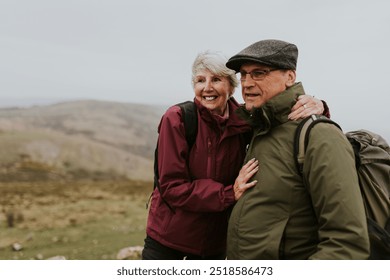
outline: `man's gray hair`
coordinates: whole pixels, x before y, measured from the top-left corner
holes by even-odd
[[[207,70],[216,75],[224,77],[228,77],[229,80],[234,89],[238,86],[239,82],[234,71],[226,67],[227,58],[223,54],[219,52],[215,52],[207,50],[198,54],[192,66],[192,85],[195,86],[195,79],[199,72],[202,71]]]

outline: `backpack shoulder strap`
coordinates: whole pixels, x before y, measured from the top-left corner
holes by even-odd
[[[191,101],[186,101],[184,102],[176,104],[181,108],[182,113],[182,117],[185,129],[185,134],[188,145],[190,149],[193,145],[195,141],[197,133],[198,123],[197,109],[195,103]]]
[[[294,157],[297,170],[298,174],[302,175],[303,171],[303,165],[307,146],[309,141],[309,137],[311,129],[318,123],[322,122],[329,123],[336,125],[341,131],[341,127],[337,123],[322,115],[312,115],[301,121],[297,128],[295,132],[294,141]]]

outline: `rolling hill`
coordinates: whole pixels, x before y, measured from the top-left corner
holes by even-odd
[[[135,104],[88,100],[84,100],[27,108],[0,108],[0,180],[31,180],[35,178],[78,178],[82,177],[107,178],[123,177],[140,180],[153,180],[153,154],[157,136],[157,126],[165,108],[159,107]]]

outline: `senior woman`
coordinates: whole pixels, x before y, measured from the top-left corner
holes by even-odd
[[[228,216],[232,207],[245,190],[255,185],[257,181],[249,182],[249,180],[258,169],[258,162],[254,159],[242,166],[247,145],[250,139],[251,129],[246,122],[241,119],[234,113],[240,106],[232,96],[238,84],[235,72],[225,66],[227,59],[219,53],[206,51],[197,56],[192,67],[192,82],[195,95],[194,102],[197,108],[198,120],[198,130],[194,145],[189,149],[186,139],[180,108],[176,106],[170,107],[163,116],[158,128],[159,134],[158,146],[159,154],[158,163],[160,190],[156,188],[152,195],[147,224],[146,236],[142,258],[146,260],[174,259],[225,259]],[[292,108],[296,110],[290,116],[295,119],[314,113],[323,113],[322,102],[309,96],[305,96]]]

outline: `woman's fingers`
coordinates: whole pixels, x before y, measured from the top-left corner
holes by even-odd
[[[255,166],[252,167],[254,168],[247,169],[243,179],[244,179],[244,183],[247,183],[252,176],[259,170],[259,166],[257,165]]]
[[[258,162],[255,158],[253,158],[247,162],[241,169],[242,170],[247,170],[245,169],[250,168],[254,163],[255,165],[257,161]]]
[[[259,164],[258,160],[254,159],[251,159],[242,167],[239,173],[239,175],[237,179],[240,178],[240,180],[241,180],[245,179],[245,183],[254,173],[256,173],[259,168]]]
[[[245,184],[242,188],[244,191],[250,188],[255,186],[256,185],[258,181],[256,180],[254,180],[250,182]]]
[[[254,158],[250,160],[241,168],[241,171],[245,171],[244,172],[249,170],[249,171],[256,167],[259,163],[257,162],[259,161]]]
[[[245,191],[250,188],[256,185],[257,181],[255,180],[252,181],[248,183],[248,182],[256,173],[259,169],[259,164],[258,160],[254,159],[251,159],[242,167],[237,178],[233,187],[234,192],[235,196],[235,199],[238,200]]]
[[[300,95],[296,103],[292,108],[292,112],[289,114],[288,118],[291,120],[296,120],[307,117],[313,114],[322,114],[324,110],[324,107],[322,101],[318,99],[308,95]]]

